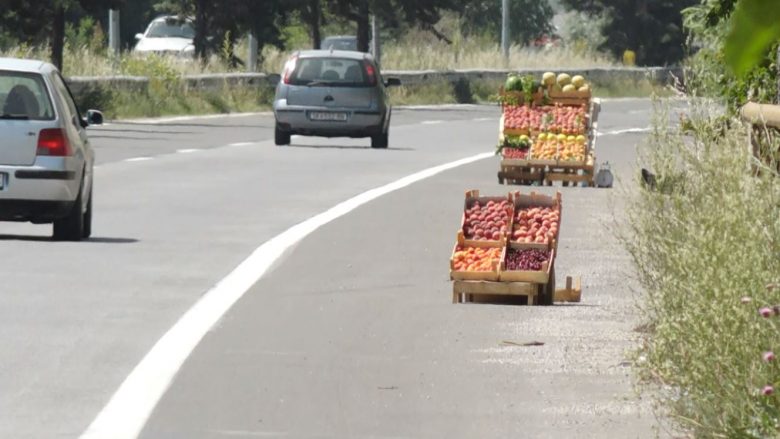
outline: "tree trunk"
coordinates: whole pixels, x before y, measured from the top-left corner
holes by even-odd
[[[363,52],[369,52],[370,26],[370,16],[368,2],[366,1],[361,1],[359,5],[357,17],[357,39],[358,51]]]
[[[206,0],[196,0],[195,33],[194,42],[196,56],[205,64],[207,61],[208,52],[207,47],[207,34],[208,33],[206,4],[209,2]]]
[[[64,36],[65,28],[65,13],[63,5],[57,5],[55,8],[54,15],[53,32],[51,46],[51,62],[62,72],[63,64]]]
[[[309,0],[308,9],[308,17],[309,25],[311,30],[310,33],[313,49],[319,49],[321,44],[321,9],[320,0]]]

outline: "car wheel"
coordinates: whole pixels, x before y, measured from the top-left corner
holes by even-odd
[[[371,137],[371,148],[387,148],[389,143],[389,130],[381,134],[377,135]]]
[[[54,221],[53,226],[53,239],[60,241],[80,241],[84,236],[84,222],[85,216],[83,212],[83,203],[80,187],[78,196],[69,214],[65,217]]]
[[[280,129],[279,125],[276,125],[275,130],[275,144],[280,146],[285,145],[289,145],[291,140],[291,136],[289,132],[286,132]]]
[[[92,211],[93,201],[92,191],[90,188],[89,198],[87,202],[86,210],[83,215],[83,223],[82,238],[86,239],[90,237],[91,235]]]

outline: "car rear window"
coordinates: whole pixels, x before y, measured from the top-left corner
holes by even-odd
[[[349,87],[353,87],[372,86],[364,68],[364,63],[360,60],[333,58],[320,58],[312,57],[310,58],[303,58],[298,60],[294,71],[289,82],[294,85],[321,85]]]
[[[147,38],[179,38],[194,39],[195,35],[194,29],[190,23],[186,21],[171,19],[167,19],[169,20],[153,22],[150,27],[146,35]]]
[[[46,85],[41,75],[33,73],[6,71],[0,71],[0,119],[10,119],[17,118],[35,120],[54,120],[54,112]]]

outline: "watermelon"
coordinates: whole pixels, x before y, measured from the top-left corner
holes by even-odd
[[[522,83],[521,79],[518,75],[510,74],[507,79],[504,87],[505,91],[522,91]]]

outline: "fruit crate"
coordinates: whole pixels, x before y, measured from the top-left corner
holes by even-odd
[[[526,282],[503,282],[481,281],[457,281],[453,281],[452,303],[471,303],[476,301],[483,302],[494,302],[501,298],[514,297],[522,296],[527,298],[527,305],[553,305],[552,299],[555,287],[553,281],[545,284]],[[551,273],[551,279],[555,278]]]
[[[558,220],[557,229],[552,239],[552,248],[557,250],[557,244],[559,240],[560,230],[563,215],[562,208],[562,197],[560,192],[556,192],[555,196],[550,196],[533,192],[526,195],[517,191],[512,194],[514,211],[512,222],[512,228],[508,238],[508,242],[513,243],[519,243],[513,239],[512,235],[519,227],[515,222],[514,216],[520,211],[527,208],[533,208],[537,207],[544,208],[550,208],[558,212]],[[531,248],[546,249],[550,243],[548,239],[548,242],[541,243],[529,242],[521,243]]]
[[[465,194],[464,206],[461,223],[460,232],[464,237],[466,246],[474,246],[474,244],[482,242],[497,243],[501,241],[506,234],[506,232],[502,232],[502,238],[498,240],[488,239],[490,240],[477,240],[467,237],[466,228],[466,211],[472,208],[477,201],[483,206],[485,206],[490,202],[499,202],[508,201],[511,209],[512,203],[512,199],[510,194],[503,196],[481,196],[479,190],[469,190]],[[513,211],[508,211],[509,219],[506,225],[506,229],[507,231],[511,230]]]
[[[527,160],[520,160],[506,159],[501,161],[500,165],[500,169],[497,175],[499,184],[513,184],[530,185],[535,184],[542,185],[544,180],[545,167],[530,166]]]
[[[506,238],[499,241],[482,241],[466,240],[461,230],[457,235],[457,241],[453,248],[452,255],[450,259],[450,279],[456,281],[499,281],[498,270],[500,262],[500,257],[493,261],[491,271],[464,271],[455,269],[455,255],[459,248],[463,249],[471,247],[480,248],[498,248],[503,249],[506,245]]]
[[[504,249],[499,266],[499,280],[503,282],[528,282],[540,284],[547,284],[554,266],[555,256],[555,240],[550,240],[545,246],[540,248],[536,245],[523,243],[512,242],[508,242]],[[547,251],[549,255],[549,260],[542,265],[542,269],[537,271],[529,270],[507,270],[507,261],[510,251],[531,250],[531,249]]]
[[[547,88],[547,95],[550,101],[555,104],[555,103],[565,105],[586,105],[590,106],[592,97],[592,92],[590,89],[586,91],[572,91],[568,92],[558,91],[551,87]]]

